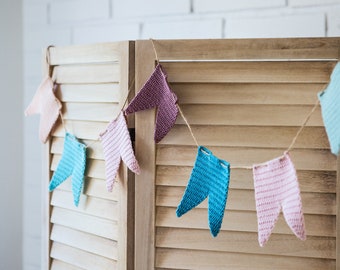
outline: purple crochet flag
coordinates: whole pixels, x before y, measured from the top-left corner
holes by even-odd
[[[167,79],[167,75],[164,73],[160,64],[158,64],[155,69],[153,73],[135,97],[130,103],[126,109],[125,112],[126,115],[143,110],[152,109],[150,108],[158,107],[156,118],[156,125],[154,135],[154,139],[156,143],[160,142],[164,138],[174,125],[178,114],[178,109],[176,105],[177,101],[177,96],[173,93],[168,84]]]

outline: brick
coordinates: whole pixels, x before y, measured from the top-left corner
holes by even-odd
[[[50,19],[52,24],[57,23],[74,22],[85,21],[89,21],[97,19],[108,19],[110,14],[110,4],[109,0],[76,0],[62,1],[58,0],[60,1],[55,1],[51,2],[50,11]]]
[[[147,0],[143,1],[137,0],[113,0],[112,8],[113,8],[112,14],[116,17],[138,17],[154,15],[156,16],[167,15],[182,14],[186,14],[190,13],[190,0],[174,0],[170,1],[152,0]]]
[[[40,25],[47,24],[48,22],[48,7],[47,3],[37,3],[39,4],[35,4],[23,5],[23,21],[25,26],[30,25]]]
[[[66,27],[62,28],[58,28],[49,26],[44,26],[40,27],[34,27],[34,30],[24,31],[24,52],[30,51],[41,52],[43,49],[52,44],[58,46],[70,45],[72,40],[71,39],[71,29]]]
[[[42,74],[42,52],[37,52],[29,52],[24,54],[24,78],[27,83],[26,79],[27,80],[35,78],[41,78]]]
[[[272,8],[282,7],[286,6],[286,0],[236,0],[238,1],[232,0],[227,0],[223,1],[219,0],[194,0],[194,12],[202,13],[205,12],[219,12],[223,11],[244,10],[251,9]]]
[[[325,31],[326,27],[324,14],[320,13],[314,14],[304,14],[284,16],[268,17],[246,18],[235,18],[227,19],[225,36],[229,38],[269,38],[292,37],[321,37],[325,36]]]
[[[339,4],[340,2],[340,0],[289,0],[289,6],[296,7],[301,7],[316,6],[332,4]]]
[[[327,23],[328,27],[327,36],[332,37],[339,37],[340,35],[340,7],[336,7],[338,8],[333,8],[327,15]]]
[[[111,24],[87,26],[75,27],[73,33],[73,43],[76,44],[90,43],[105,42],[109,42],[123,40],[134,40],[139,38],[139,24],[135,23],[130,23],[128,24]]]
[[[223,30],[223,19],[207,19],[205,20],[177,21],[178,22],[148,22],[144,24],[142,32],[142,38],[146,39],[150,38],[161,39],[175,39],[214,38],[221,38]]]

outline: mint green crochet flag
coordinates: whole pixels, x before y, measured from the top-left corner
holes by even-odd
[[[60,161],[55,172],[54,173],[50,182],[49,189],[51,192],[62,183],[69,177],[72,176],[72,191],[75,205],[78,206],[80,196],[83,186],[85,169],[86,165],[86,146],[78,141],[76,137],[70,133],[66,133],[64,143],[64,147],[61,160]]]
[[[177,216],[179,217],[186,213],[198,205],[208,197],[208,214],[210,231],[213,236],[216,237],[220,230],[224,214],[228,193],[230,173],[230,167],[229,163],[214,156],[210,150],[202,146],[199,146],[195,164],[193,169],[187,186],[182,199],[176,211]]]
[[[333,71],[331,77],[330,82],[327,87],[324,91],[319,93],[318,96],[320,101],[323,120],[331,149],[331,152],[336,155],[338,155],[340,150],[340,66],[339,61]]]

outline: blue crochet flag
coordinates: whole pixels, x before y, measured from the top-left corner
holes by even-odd
[[[326,130],[327,135],[330,143],[331,151],[333,154],[338,155],[340,148],[340,65],[338,62],[332,73],[330,82],[327,87],[324,91],[318,94],[321,106],[323,120]]]
[[[182,199],[176,211],[177,216],[179,217],[186,213],[198,205],[208,197],[208,211],[209,225],[211,233],[215,238],[219,232],[223,218],[228,195],[228,191],[230,174],[230,165],[229,163],[214,156],[210,150],[202,146],[199,146],[195,164],[193,169],[187,186]]]
[[[83,186],[85,169],[86,165],[86,146],[78,141],[76,137],[70,133],[66,133],[64,143],[64,147],[61,160],[60,161],[55,172],[54,173],[49,186],[49,190],[52,191],[62,183],[70,176],[72,176],[72,191],[75,205],[78,206],[80,196]]]

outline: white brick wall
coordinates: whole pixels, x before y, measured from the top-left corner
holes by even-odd
[[[49,44],[62,45],[101,42],[131,39],[166,38],[231,38],[262,37],[340,36],[340,0],[198,0],[175,0],[171,1],[157,0],[23,0],[24,16],[24,79],[25,83],[23,96],[25,106],[29,103],[41,78],[41,50]],[[40,192],[48,192],[40,189],[41,168],[41,145],[37,138],[38,117],[25,118],[24,129],[25,140],[24,155],[24,212],[24,270],[40,270]]]

